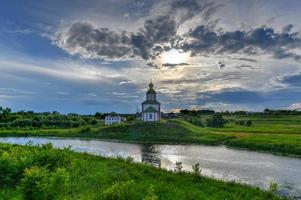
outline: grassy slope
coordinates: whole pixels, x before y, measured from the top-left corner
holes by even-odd
[[[196,143],[211,144],[215,145],[220,144],[225,144],[229,146],[247,148],[253,150],[261,150],[270,152],[301,156],[301,116],[234,116],[230,116],[226,118],[231,122],[224,128],[202,128],[181,120],[176,120],[168,122],[154,123],[138,123],[127,125],[106,126],[98,128],[92,128],[89,132],[79,128],[75,129],[60,129],[38,130],[0,130],[0,136],[51,136],[74,137],[85,137],[109,139],[137,142],[153,142],[157,143],[161,142],[174,143]],[[249,127],[235,125],[233,121],[238,119],[244,120],[249,119],[253,121],[253,126]]]
[[[76,153],[72,153],[74,161],[69,170],[71,182],[70,189],[62,199],[83,199],[87,200],[94,199],[103,199],[103,195],[106,191],[110,191],[115,183],[127,183],[131,181],[130,187],[126,189],[130,199],[142,199],[146,196],[151,185],[153,186],[154,194],[160,199],[170,199],[174,200],[179,199],[208,199],[212,200],[227,199],[246,199],[261,200],[265,199],[276,200],[281,198],[255,188],[234,183],[227,183],[192,174],[182,173],[177,174],[142,164],[137,164],[118,159],[112,159]],[[21,191],[17,188],[4,189],[0,187],[0,199],[3,199],[4,191],[7,199],[13,199],[18,200],[22,199]],[[14,148],[27,148],[18,146]],[[0,150],[4,146],[0,144]]]

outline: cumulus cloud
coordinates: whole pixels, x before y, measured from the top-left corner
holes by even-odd
[[[298,103],[294,103],[288,106],[288,109],[293,110],[300,110],[301,112],[301,104],[299,101]]]

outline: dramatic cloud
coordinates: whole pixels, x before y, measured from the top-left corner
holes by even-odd
[[[154,60],[163,51],[173,48],[180,39],[177,35],[177,31],[180,25],[189,19],[196,15],[200,15],[207,20],[215,11],[219,6],[210,1],[205,1],[191,0],[187,1],[181,0],[171,1],[164,13],[144,20],[143,27],[136,32],[119,31],[113,30],[103,27],[99,28],[87,22],[78,22],[74,23],[63,32],[59,34],[55,42],[58,46],[62,48],[72,55],[77,54],[85,58],[100,58],[106,60],[121,60],[136,57],[146,60]],[[153,62],[152,65],[156,65]]]
[[[297,32],[291,33],[286,31],[291,31],[287,27],[285,32],[276,32],[273,28],[263,27],[256,28],[249,31],[239,31],[221,32],[217,32],[203,25],[199,26],[190,30],[188,34],[186,34],[182,42],[177,48],[182,50],[189,51],[194,55],[202,55],[208,53],[219,54],[228,53],[257,54],[261,52],[270,53],[276,58],[282,59],[280,58],[292,57],[297,60],[300,60],[300,55],[288,51],[290,50],[301,49],[301,39]]]
[[[301,91],[301,35],[300,12],[301,2],[297,0],[274,0],[272,4],[268,1],[210,0],[122,0],[90,0],[83,3],[79,0],[72,0],[72,4],[61,1],[50,2],[29,0],[24,6],[17,6],[13,0],[0,6],[0,102],[2,106],[8,106],[15,110],[24,109],[42,111],[57,110],[63,112],[72,112],[89,113],[114,111],[119,112],[135,112],[145,98],[145,93],[149,80],[153,81],[164,111],[176,108],[205,108],[231,110],[244,109],[261,111],[265,108],[297,108],[300,103]]]
[[[133,55],[130,36],[124,32],[120,33],[112,31],[106,28],[101,28],[97,29],[92,25],[88,23],[75,23],[64,33],[58,38],[58,45],[66,50],[72,54],[79,54],[84,57],[89,58],[99,57],[102,58],[109,58],[113,60],[118,58],[118,59]]]

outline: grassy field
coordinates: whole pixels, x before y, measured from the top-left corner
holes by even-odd
[[[210,200],[231,199],[275,200],[281,198],[272,194],[271,192],[266,192],[256,188],[231,182],[227,183],[200,176],[196,173],[172,172],[142,164],[133,163],[130,158],[126,160],[105,158],[84,154],[74,153],[67,149],[61,150],[53,149],[51,145],[44,145],[40,147],[0,144],[0,170],[6,172],[0,174],[0,199],[7,200],[36,199],[62,199],[69,200],[74,199],[93,200],[91,199],[118,200],[156,200],[160,199],[171,200],[181,200],[206,199]]]
[[[158,123],[148,123],[136,122],[132,124],[125,124],[109,126],[76,128],[74,129],[52,129],[30,130],[0,130],[0,136],[46,136],[69,137],[78,137],[95,138],[110,139],[134,142],[161,143],[199,143],[213,145],[217,145],[222,144],[233,147],[246,148],[252,150],[257,150],[288,155],[301,156],[301,116],[295,115],[267,115],[235,116],[225,116],[228,122],[224,128],[217,128],[201,127],[192,124],[184,120],[171,120]],[[235,124],[236,120],[250,120],[254,123],[249,127]],[[208,116],[203,116],[201,119],[205,121]]]

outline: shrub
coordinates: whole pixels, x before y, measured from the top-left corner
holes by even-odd
[[[199,117],[186,117],[186,119],[184,120],[188,121],[188,122],[201,127],[204,127],[204,125],[201,118]]]
[[[142,199],[145,200],[158,200],[159,199],[157,195],[155,193],[154,186],[151,184],[147,192],[147,196],[144,198]]]
[[[192,166],[192,167],[194,174],[199,175],[201,173],[200,164],[201,163],[196,163],[196,164]]]
[[[0,177],[0,185],[11,186],[15,186],[22,177],[22,173],[24,169],[32,164],[32,157],[29,151],[24,151],[20,148],[14,147],[10,147],[7,151],[2,153],[0,157],[0,172],[1,170]]]
[[[246,126],[250,127],[248,126],[252,126],[252,121],[250,120],[239,120],[235,122],[236,124],[237,125]]]
[[[24,178],[22,178],[20,187],[23,192],[25,199],[34,200],[48,200],[53,199],[59,195],[63,195],[67,188],[69,180],[69,174],[65,170],[61,168],[56,169],[54,172],[50,172],[44,167],[33,166],[33,167],[25,169]]]
[[[103,195],[105,200],[126,200],[133,199],[132,196],[134,191],[133,190],[134,181],[130,180],[132,181],[120,182],[118,182],[109,187],[108,189],[104,191]]]
[[[134,158],[130,156],[129,155],[126,159],[126,162],[131,163],[135,162],[134,161]]]
[[[82,133],[87,133],[91,132],[91,128],[90,127],[87,127],[83,128],[79,131]]]
[[[213,115],[209,118],[207,120],[207,125],[208,127],[212,127],[219,128],[224,127],[224,126],[226,122],[227,121],[223,118],[221,114],[215,114]]]
[[[251,120],[247,120],[249,121],[246,121],[246,126],[250,127],[251,125],[252,127],[252,123],[253,124]]]
[[[272,183],[271,181],[270,186],[269,188],[270,192],[275,193],[278,191],[278,184],[273,182]]]
[[[55,171],[59,167],[68,168],[72,162],[72,158],[70,152],[70,148],[66,148],[62,150],[54,149],[51,144],[45,144],[40,147],[42,148],[35,148],[31,146],[33,144],[28,143],[26,147],[22,147],[12,146],[5,151],[1,153],[0,158],[0,184],[8,186],[15,186],[20,180],[23,176],[23,172],[26,168],[30,168],[32,165],[45,167],[48,171]]]
[[[177,172],[181,172],[183,167],[182,162],[176,162],[175,165],[174,171]]]
[[[33,157],[35,165],[41,166],[45,167],[51,171],[59,167],[61,167],[68,168],[72,162],[72,158],[70,153],[71,151],[70,147],[66,148],[62,149],[64,150],[55,149],[51,143],[46,143],[48,144],[43,144],[40,149],[36,149],[32,150],[34,151]]]

